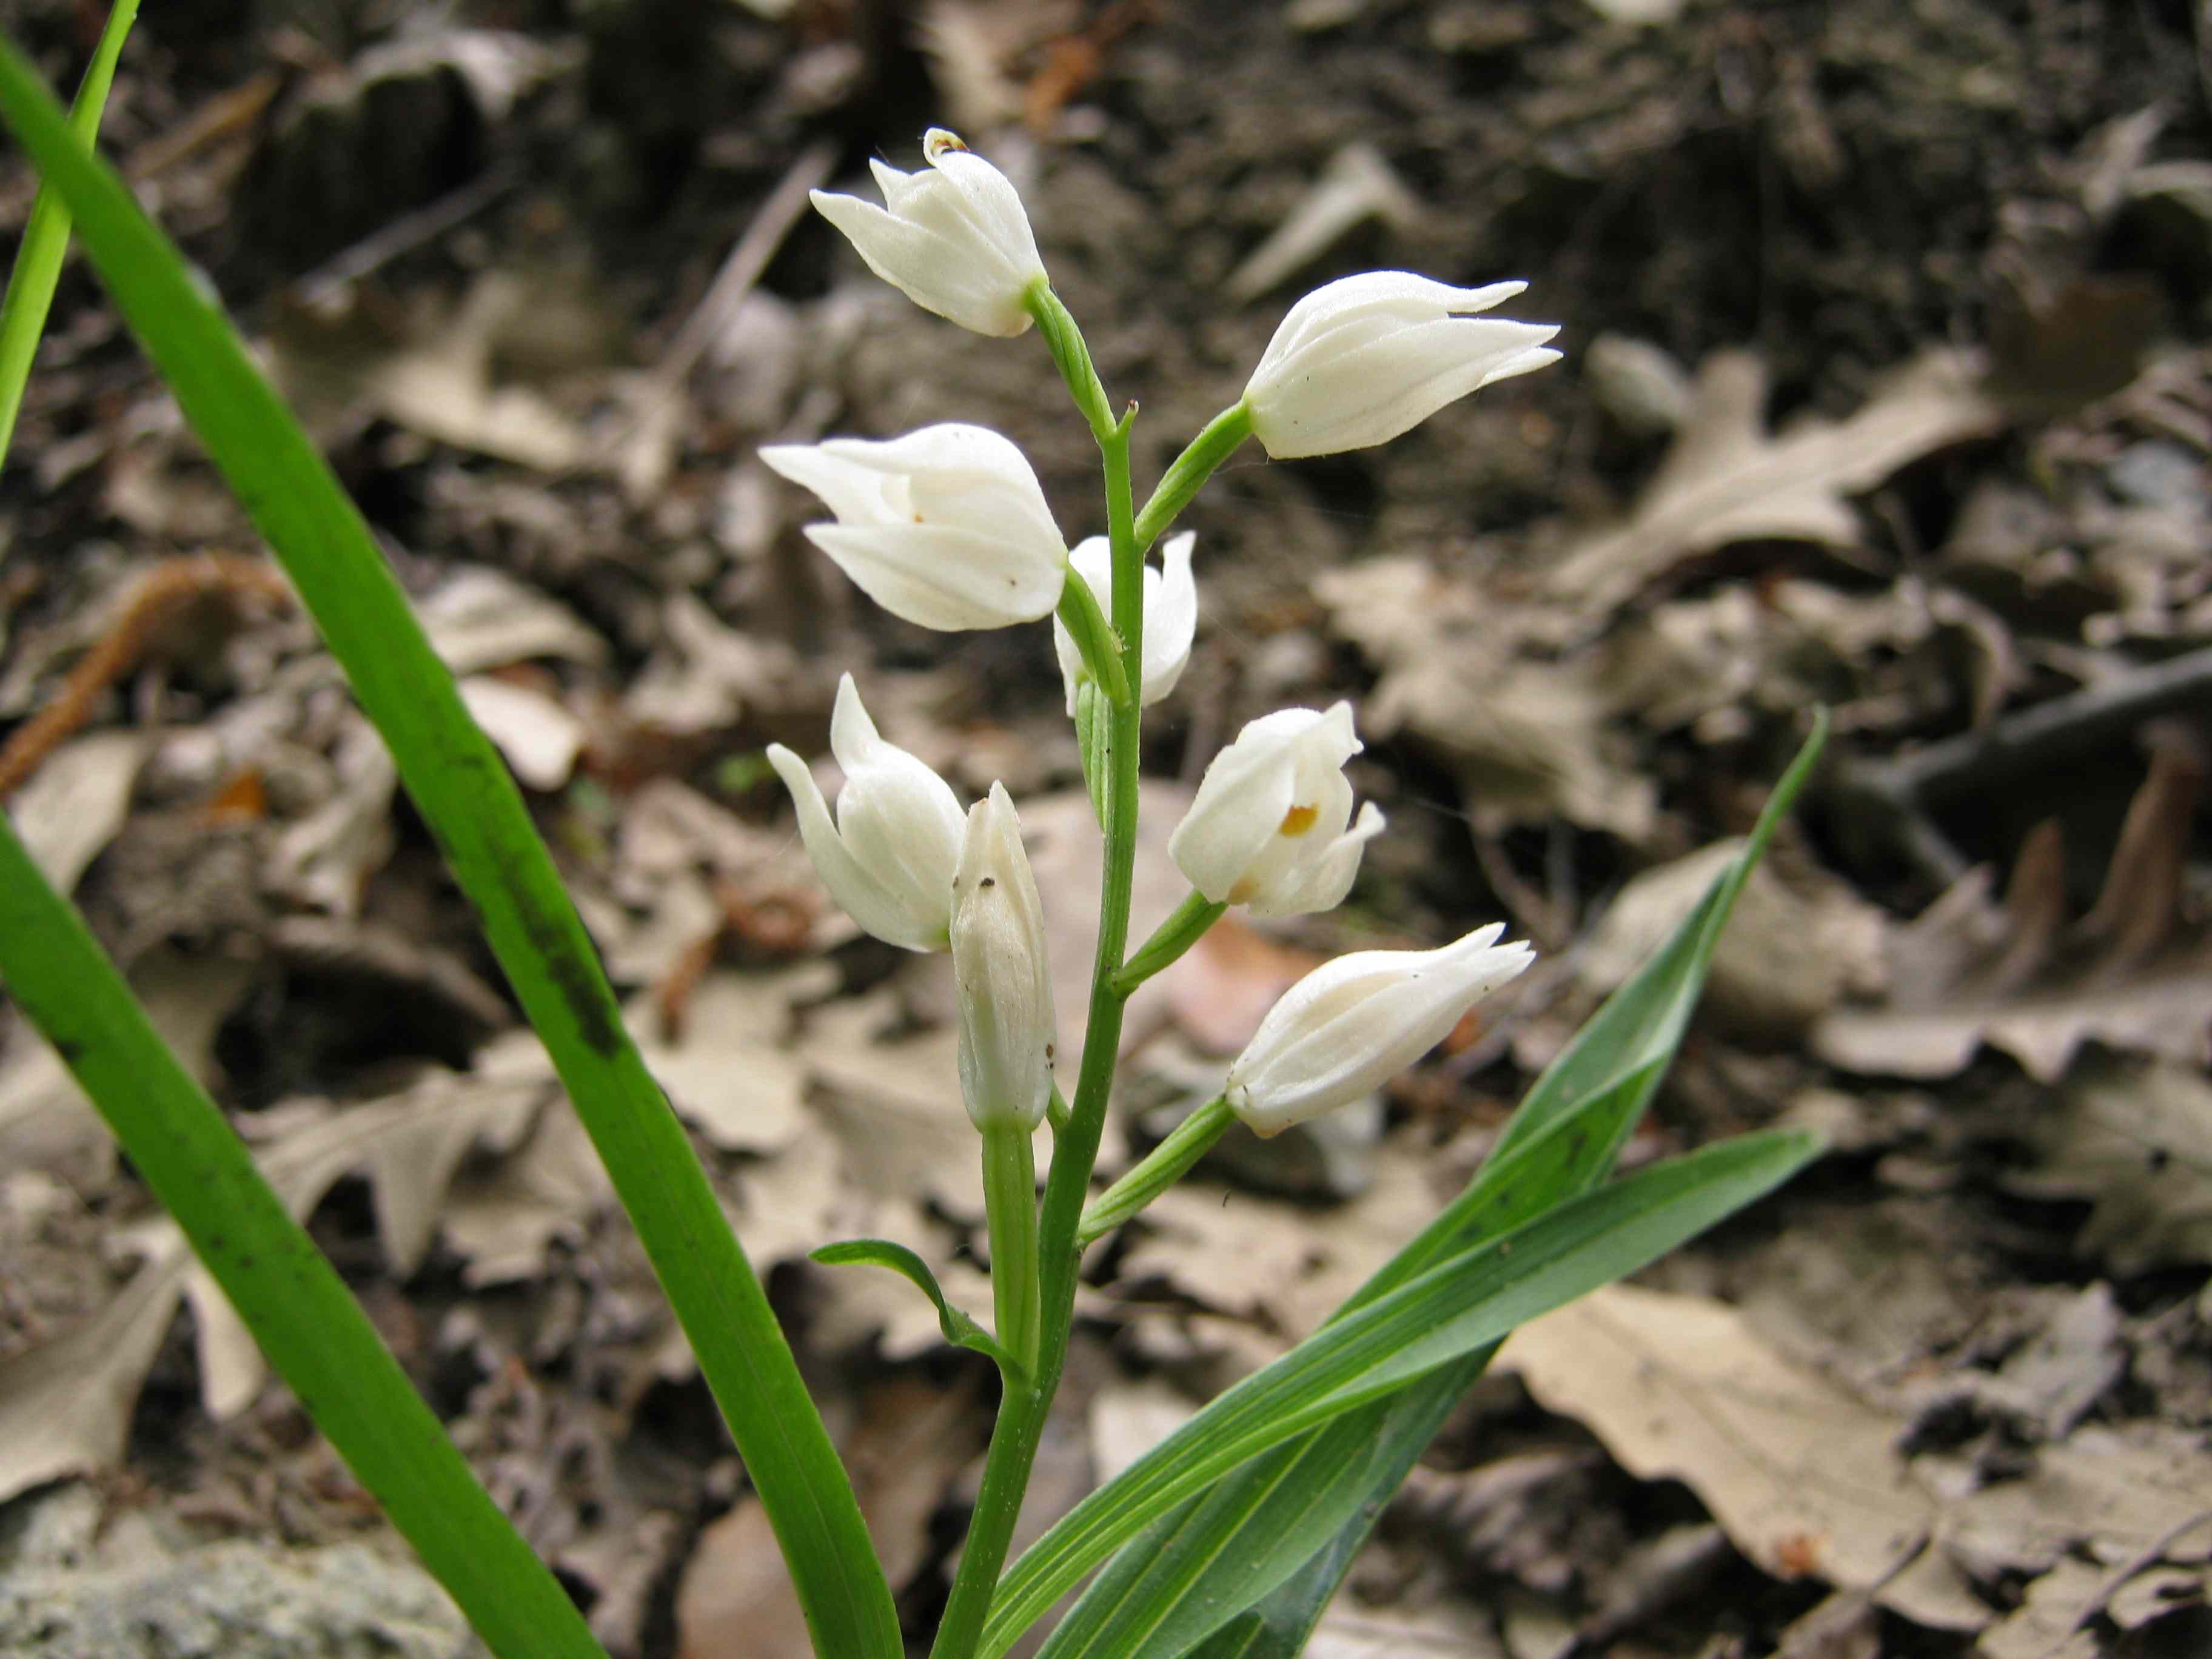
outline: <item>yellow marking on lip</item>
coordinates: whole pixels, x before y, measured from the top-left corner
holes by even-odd
[[[1311,829],[1318,816],[1318,805],[1293,805],[1285,814],[1279,825],[1278,833],[1283,836],[1293,838],[1302,836]]]

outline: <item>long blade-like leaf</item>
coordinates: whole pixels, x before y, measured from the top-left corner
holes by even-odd
[[[1250,1457],[1499,1339],[1516,1326],[1647,1263],[1779,1183],[1818,1152],[1815,1140],[1796,1132],[1765,1132],[1711,1147],[1570,1200],[1498,1240],[1458,1253],[1311,1336],[1291,1353],[1231,1389],[1119,1476],[1076,1505],[1002,1579],[981,1651],[996,1656],[1061,1594],[1151,1522]]]
[[[1213,1659],[1218,1648],[1255,1659],[1295,1659],[1378,1515],[1455,1401],[1486,1367],[1494,1346],[1439,1369],[1393,1398],[1373,1402],[1251,1461],[1207,1492],[1153,1522],[1100,1573],[1042,1650],[1039,1659],[1170,1659],[1195,1651]],[[1492,1237],[1604,1177],[1673,1060],[1733,902],[1810,774],[1826,735],[1824,717],[1772,793],[1745,848],[1649,962],[1599,1012],[1528,1094],[1471,1187],[1339,1311],[1359,1306],[1449,1252]]]
[[[387,742],[403,781],[483,919],[487,938],[555,1064],[685,1330],[782,1547],[817,1649],[860,1659],[895,1659],[903,1650],[895,1608],[853,1492],[761,1286],[679,1125],[629,1039],[594,949],[506,767],[461,703],[453,677],[430,647],[365,522],[228,323],[114,173],[76,141],[46,89],[12,45],[0,45],[0,112],[75,217],[79,238],[131,327],[174,390],[185,415],[283,564],[365,711]]]
[[[573,1602],[486,1493],[331,1265],[288,1212],[214,1103],[172,1054],[72,907],[46,883],[3,817],[0,818],[0,975],[22,1009],[53,1043],[293,1391],[495,1651],[505,1659],[605,1659]]]
[[[57,191],[42,185],[33,202],[0,308],[0,459],[8,453],[31,367],[64,264],[70,233],[70,211]],[[112,9],[70,113],[70,129],[88,149],[95,139],[118,58],[138,9],[139,0],[119,0]]]

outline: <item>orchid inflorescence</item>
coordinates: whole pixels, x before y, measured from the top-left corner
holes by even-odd
[[[1145,556],[1212,471],[1249,436],[1278,459],[1331,453],[1386,442],[1476,388],[1554,361],[1551,327],[1481,315],[1524,285],[1458,289],[1407,272],[1370,272],[1325,284],[1289,310],[1238,400],[1198,434],[1139,513],[1128,491],[1128,434],[1135,408],[1115,416],[1078,328],[1051,289],[1021,199],[1006,177],[948,131],[933,129],[923,142],[928,169],[908,174],[872,162],[884,204],[817,191],[811,199],[873,270],[925,308],[980,334],[1012,337],[1037,325],[1103,452],[1109,532],[1067,548],[1030,465],[1012,441],[976,425],[939,423],[884,442],[850,439],[763,448],[765,464],[817,495],[835,516],[805,532],[866,593],[904,620],[943,631],[1001,627],[1054,617],[1054,641],[1108,856],[1099,951],[1082,1069],[1073,1104],[1062,1105],[1053,1079],[1054,1022],[1042,914],[1012,801],[1000,784],[963,817],[951,788],[923,762],[880,737],[848,674],[838,691],[830,744],[846,779],[835,817],[805,762],[780,744],[768,757],[794,798],[805,844],[830,891],[866,932],[906,950],[951,951],[959,1004],[959,1073],[968,1112],[983,1135],[999,1340],[1024,1388],[1050,1391],[1074,1249],[1184,1171],[1234,1119],[1265,1136],[1367,1095],[1442,1039],[1474,1002],[1522,971],[1533,957],[1492,925],[1436,951],[1360,951],[1319,968],[1283,996],[1231,1067],[1221,1096],[1080,1219],[1054,1200],[1086,1191],[1111,1079],[1122,1000],[1235,905],[1263,917],[1324,912],[1343,901],[1383,816],[1371,802],[1358,808],[1343,767],[1360,749],[1350,705],[1280,710],[1254,720],[1212,759],[1169,849],[1193,893],[1144,946],[1125,951],[1135,822],[1138,713],[1171,692],[1188,660],[1199,616],[1191,533],[1168,538],[1158,569]],[[1057,1139],[1042,1229],[1047,1252],[1060,1234],[1061,1280],[1037,1301],[1038,1226],[1030,1135],[1050,1111]],[[1060,1179],[1063,1153],[1079,1167],[1079,1179]]]

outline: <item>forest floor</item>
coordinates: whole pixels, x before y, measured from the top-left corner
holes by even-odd
[[[781,740],[811,757],[852,671],[889,736],[940,768],[964,799],[1003,779],[1019,801],[1050,915],[1064,1021],[1081,1009],[1098,853],[1043,629],[928,634],[860,599],[799,533],[817,505],[756,456],[764,442],[892,434],[939,420],[1014,436],[1073,538],[1100,530],[1094,450],[1036,342],[980,339],[872,281],[803,192],[954,126],[1020,186],[1057,287],[1116,398],[1137,398],[1139,488],[1238,393],[1286,306],[1331,277],[1378,266],[1530,286],[1511,314],[1559,323],[1565,359],[1455,406],[1379,450],[1271,465],[1248,451],[1192,509],[1203,610],[1196,653],[1153,713],[1139,932],[1182,896],[1164,836],[1206,762],[1247,719],[1349,697],[1367,746],[1352,777],[1390,823],[1344,909],[1286,926],[1225,924],[1133,1007],[1108,1166],[1215,1088],[1273,998],[1323,955],[1361,944],[1433,945],[1501,916],[1543,953],[1536,968],[1372,1107],[1267,1144],[1242,1138],[1096,1255],[1026,1536],[1221,1389],[1289,1347],[1458,1189],[1539,1070],[1684,911],[1802,739],[1832,710],[1828,757],[1747,894],[1632,1164],[1756,1126],[1799,1123],[1832,1151],[1784,1191],[1631,1283],[1513,1337],[1391,1507],[1310,1651],[1328,1658],[2199,1655],[2212,1650],[2212,42],[2204,8],[2172,0],[395,0],[149,6],[125,55],[104,147],[263,349],[383,541],[473,708],[510,761],[854,1468],[911,1634],[926,1639],[988,1430],[987,1369],[942,1343],[933,1310],[900,1281],[804,1261],[820,1244],[878,1234],[920,1250],[958,1303],[988,1310],[975,1138],[960,1112],[944,959],[862,938],[830,902],[761,754]],[[499,1496],[623,1659],[806,1650],[757,1504],[542,1051],[310,626],[87,269],[71,264],[33,377],[0,504],[0,722],[80,699],[9,805]],[[471,1650],[449,1607],[187,1261],[46,1047],[9,1011],[0,1025],[0,1651],[45,1655],[400,1653]],[[6,24],[59,85],[72,84],[98,32],[90,0],[11,0]],[[20,229],[35,183],[11,152],[0,225]]]

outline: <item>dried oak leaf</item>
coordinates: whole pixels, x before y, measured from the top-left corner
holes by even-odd
[[[1989,1482],[1949,1459],[1899,1451],[1909,1420],[1778,1354],[1737,1311],[1711,1299],[1614,1285],[1533,1322],[1512,1336],[1503,1358],[1547,1407],[1582,1421],[1632,1474],[1678,1478],[1695,1491],[1741,1552],[1779,1577],[1817,1577],[1843,1589],[1862,1590],[1916,1624],[1964,1632],[1990,1632],[1983,1650],[2024,1654],[1998,1634],[2013,1627],[1996,1590],[2006,1580],[2029,1578],[2041,1626],[2069,1625],[2094,1607],[2105,1576],[2066,1574],[2066,1563],[2085,1554],[2101,1561],[2156,1563],[2160,1544],[2200,1512],[2212,1485],[2212,1456],[2191,1433],[2154,1420],[2078,1429],[2067,1441],[2039,1448],[2026,1474]]]
[[[1754,355],[1739,350],[1715,353],[1701,367],[1691,411],[1662,465],[1627,520],[1582,537],[1565,548],[1547,577],[1547,592],[1589,616],[1607,617],[1684,560],[1744,540],[1783,539],[1849,548],[1859,543],[1860,524],[1846,497],[1874,488],[1902,466],[1950,444],[1997,430],[2007,420],[2006,410],[1981,386],[1982,365],[1971,353],[1934,349],[1905,365],[1875,391],[1857,413],[1839,422],[1814,417],[1771,437],[1765,430],[1765,369]]]
[[[2163,1265],[2212,1261],[2212,1086],[2198,1068],[2101,1055],[2075,1068],[2050,1109],[2029,1119],[2024,1131],[2042,1157],[2039,1169],[2007,1173],[2005,1186],[2039,1197],[2087,1197],[2094,1206],[2076,1247],[2124,1274]]]
[[[193,1305],[204,1404],[214,1418],[231,1417],[250,1402],[265,1374],[260,1352],[211,1277],[195,1262],[174,1224],[161,1218],[137,1231],[143,1261],[134,1278],[106,1309],[60,1336],[0,1363],[0,1499],[46,1480],[109,1466],[120,1457],[140,1389],[182,1296]],[[469,1148],[479,1139],[511,1146],[547,1095],[547,1077],[526,1066],[520,1077],[495,1057],[487,1070],[467,1075],[438,1072],[395,1097],[326,1115],[317,1111],[266,1149],[257,1162],[294,1215],[306,1215],[342,1176],[368,1175],[380,1237],[398,1272],[410,1272],[428,1249],[447,1184]]]
[[[1557,620],[1538,605],[1502,606],[1411,557],[1371,561],[1320,575],[1314,584],[1338,635],[1352,641],[1384,672],[1360,719],[1363,733],[1373,738],[1402,732],[1448,763],[1458,777],[1468,813],[1481,835],[1559,817],[1638,843],[1650,836],[1656,817],[1656,789],[1640,772],[1625,733],[1607,729],[1613,711],[1597,655],[1551,661],[1528,653]]]
[[[2179,899],[2203,765],[2187,744],[2155,747],[2150,773],[2129,808],[2099,901],[2079,922],[2067,926],[2060,827],[2055,820],[2041,824],[2024,842],[2002,907],[1990,901],[1991,873],[1985,866],[1971,871],[1913,921],[1890,934],[1891,997],[1881,1007],[1838,1008],[1813,1027],[1811,1046],[1826,1061],[1853,1072],[1936,1079],[1960,1072],[1984,1042],[2008,1052],[2039,1082],[2063,1079],[2085,1042],[2201,1066],[2212,1060],[2212,940],[2182,929]]]

